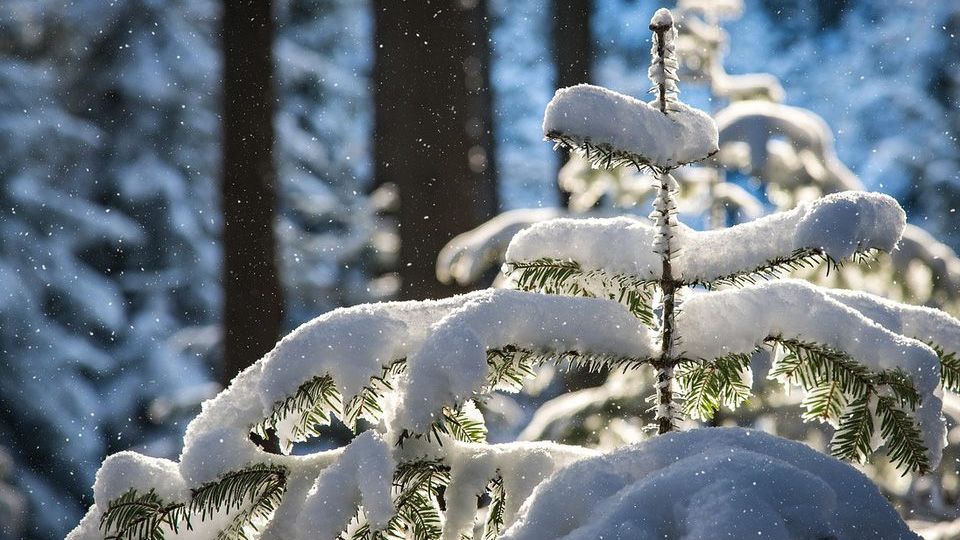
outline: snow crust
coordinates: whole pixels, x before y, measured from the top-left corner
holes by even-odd
[[[873,484],[861,473],[850,466],[798,443],[747,429],[735,428],[709,428],[662,436],[606,454],[574,463],[538,487],[524,506],[516,523],[503,534],[504,540],[574,540],[656,538],[695,540],[710,538],[862,538],[895,539],[916,538]]]
[[[666,115],[652,105],[605,88],[586,84],[559,89],[546,107],[543,124],[543,134],[549,138],[556,134],[571,138],[577,144],[589,142],[595,145],[608,145],[615,150],[629,154],[639,162],[662,168],[673,168],[708,157],[718,149],[717,129],[712,119],[705,113],[679,102],[671,104],[671,108]]]
[[[182,500],[190,494],[189,488],[179,474],[177,463],[166,459],[149,457],[135,452],[125,451],[107,457],[98,471],[94,488],[94,499],[100,501],[108,501],[118,498],[131,489],[135,489],[139,492],[146,492],[152,489],[162,499],[166,501]]]
[[[672,27],[674,23],[672,13],[667,8],[659,8],[652,17],[650,22],[650,26],[660,28]]]
[[[733,274],[751,271],[776,258],[787,258],[797,249],[818,249],[838,260],[848,259],[854,252],[871,248],[889,252],[896,246],[905,224],[905,214],[893,198],[879,193],[845,192],[830,195],[790,210],[724,229],[700,232],[681,224],[674,226],[671,247],[677,251],[672,261],[675,274],[688,281],[710,281]],[[603,219],[559,219],[536,224],[522,231],[513,239],[506,253],[507,263],[549,258],[577,261],[585,269],[602,269],[609,272],[634,275],[644,279],[658,279],[660,274],[660,256],[655,252],[656,230],[652,225],[629,217]]]
[[[857,296],[845,297],[850,304],[864,306],[865,314],[836,299],[844,295],[797,280],[782,280],[742,288],[696,295],[684,302],[676,319],[676,330],[684,357],[710,360],[733,353],[748,353],[761,346],[767,337],[779,337],[817,343],[843,351],[873,371],[901,367],[911,378],[922,399],[914,414],[921,429],[932,468],[938,465],[945,442],[946,430],[942,417],[942,403],[939,393],[940,364],[937,355],[929,346],[880,326],[886,320],[874,321],[867,317],[877,311],[876,304]],[[932,321],[931,330],[942,328],[936,321]],[[906,307],[902,313],[919,314]]]
[[[455,442],[446,457],[446,462],[450,465],[451,483],[444,495],[447,506],[443,536],[443,540],[458,540],[472,530],[476,509],[477,496],[482,494],[488,482],[498,475],[502,478],[506,495],[503,513],[504,523],[511,523],[515,518],[522,504],[540,483],[565,466],[585,458],[599,455],[596,451],[576,446],[565,446],[547,442],[513,443],[494,445],[483,445]]]

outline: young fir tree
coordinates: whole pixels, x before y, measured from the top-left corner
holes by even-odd
[[[370,304],[334,311],[299,327],[215,398],[189,426],[178,463],[127,452],[108,457],[97,476],[94,507],[68,538],[444,538],[568,539],[779,535],[788,538],[907,537],[912,535],[875,488],[856,470],[796,443],[743,429],[706,429],[670,434],[608,454],[551,443],[485,443],[485,425],[473,400],[497,390],[514,390],[541,365],[551,361],[581,368],[656,369],[654,421],[660,433],[674,432],[679,415],[706,415],[723,403],[735,406],[749,397],[749,352],[772,344],[787,351],[772,368],[775,376],[806,391],[806,416],[835,423],[834,454],[864,460],[881,442],[901,468],[923,472],[936,464],[945,441],[938,387],[957,388],[960,323],[935,310],[905,306],[863,294],[822,289],[800,281],[753,282],[810,261],[855,259],[868,250],[893,250],[906,218],[894,199],[869,192],[834,195],[781,214],[719,231],[696,232],[676,221],[672,170],[716,152],[717,130],[711,119],[677,100],[672,17],[662,9],[652,19],[654,100],[649,104],[588,84],[560,90],[548,107],[543,129],[550,138],[586,154],[599,166],[627,163],[651,170],[660,179],[651,224],[632,218],[550,221],[521,232],[510,245],[506,269],[519,290],[487,290],[437,301]],[[345,447],[304,455],[293,453],[295,443],[309,439],[335,417],[361,432]],[[267,453],[250,440],[270,429],[278,436],[282,454]]]

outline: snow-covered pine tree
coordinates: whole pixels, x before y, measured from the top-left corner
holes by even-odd
[[[778,534],[782,537],[911,537],[911,532],[865,477],[847,465],[793,442],[738,428],[669,433],[610,454],[551,443],[485,443],[485,426],[474,401],[498,389],[515,389],[542,364],[557,362],[580,368],[657,369],[655,421],[660,432],[673,431],[678,414],[705,415],[723,403],[737,405],[749,396],[749,352],[768,344],[788,351],[773,367],[778,377],[805,390],[807,416],[837,423],[834,452],[841,457],[864,459],[880,442],[903,469],[923,471],[936,464],[945,441],[938,387],[957,388],[960,378],[953,356],[960,348],[960,323],[935,310],[905,306],[862,294],[829,290],[797,281],[751,282],[812,260],[838,262],[872,249],[892,250],[906,218],[893,198],[868,192],[832,195],[794,210],[721,231],[695,232],[675,220],[671,170],[716,152],[717,134],[712,119],[677,100],[672,17],[663,9],[652,19],[654,100],[650,104],[597,87],[582,85],[559,91],[545,113],[544,132],[602,165],[624,162],[652,170],[660,180],[651,225],[635,219],[553,220],[520,232],[508,250],[507,270],[520,290],[487,290],[437,301],[370,304],[334,311],[298,328],[212,400],[188,428],[179,463],[125,452],[107,458],[97,476],[94,505],[69,538],[246,538],[583,539],[603,537],[678,537],[681,530],[698,537]],[[297,456],[293,445],[312,437],[335,416],[360,432],[346,447]],[[269,454],[251,442],[251,435],[270,429],[280,438],[282,454]],[[674,392],[678,382],[684,400],[681,407]]]

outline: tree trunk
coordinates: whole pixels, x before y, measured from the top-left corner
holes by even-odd
[[[485,1],[451,0],[427,3],[421,0],[375,0],[375,130],[374,139],[376,183],[395,183],[399,193],[400,264],[401,296],[408,299],[437,298],[463,290],[437,282],[435,275],[435,260],[442,246],[455,235],[481,224],[497,211],[488,67],[489,43]]]
[[[224,53],[223,83],[223,160],[222,199],[224,218],[223,238],[224,336],[224,361],[220,379],[225,383],[272,348],[281,332],[282,293],[277,269],[274,224],[276,201],[276,173],[273,158],[274,135],[273,116],[275,99],[272,50],[274,26],[270,0],[224,0],[222,41]]]
[[[592,68],[594,51],[590,25],[593,8],[593,0],[553,0],[553,21],[552,36],[554,63],[556,67],[556,87],[560,88],[592,82]],[[560,167],[569,160],[569,150],[560,148]],[[567,206],[569,202],[569,194],[561,189],[559,193],[562,206]]]

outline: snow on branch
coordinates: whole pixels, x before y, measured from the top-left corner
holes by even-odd
[[[537,488],[514,524],[504,533],[503,540],[591,540],[599,538],[666,538],[688,540],[707,538],[794,538],[916,538],[868,478],[851,467],[799,443],[755,431],[738,428],[715,428],[668,434],[570,465]]]
[[[767,343],[777,343],[787,350],[788,356],[770,372],[785,381],[803,386],[810,398],[817,392],[809,406],[822,408],[820,418],[839,425],[833,451],[849,458],[863,458],[871,443],[873,425],[867,405],[888,425],[895,420],[913,445],[902,460],[895,454],[894,459],[913,469],[924,470],[937,465],[946,440],[938,388],[940,381],[940,364],[934,350],[918,341],[898,334],[834,298],[829,291],[798,280],[786,280],[742,288],[696,295],[687,300],[677,318],[677,326],[684,358],[709,361],[735,354],[746,354]],[[864,415],[870,416],[870,425],[845,444],[838,437],[853,428],[853,420],[863,420]],[[889,444],[900,438],[882,432],[882,438]],[[908,411],[914,418],[893,418]],[[850,416],[858,404],[862,410],[858,416]],[[840,387],[831,391],[832,383],[839,383]]]
[[[671,246],[675,253],[672,261],[675,274],[685,283],[739,282],[778,275],[783,269],[813,260],[841,261],[872,250],[891,251],[899,239],[905,223],[905,214],[894,199],[882,194],[859,192],[845,192],[831,195],[791,210],[725,229],[700,232],[678,223]],[[576,220],[560,219],[536,224],[520,232],[511,242],[506,255],[508,269],[520,263],[548,259],[575,261],[583,271],[601,269],[612,274],[627,274],[647,281],[660,278],[660,256],[655,252],[656,230],[650,224],[630,218]]]
[[[639,167],[645,165],[667,169],[704,159],[717,151],[717,130],[713,120],[703,112],[679,102],[672,104],[667,114],[663,114],[655,106],[625,95],[597,86],[583,84],[558,90],[546,108],[543,125],[543,132],[546,138],[579,151],[597,166],[608,168],[628,164]]]
[[[826,193],[863,189],[863,184],[836,156],[832,131],[822,118],[808,110],[776,103],[754,100],[749,100],[731,104],[716,114],[720,146],[725,149],[729,145],[742,142],[747,144],[749,151],[749,172],[764,176],[765,181],[774,180],[769,173],[778,165],[783,166],[784,158],[799,162],[795,167],[800,168]],[[791,176],[797,176],[799,170],[793,170],[777,176],[777,180],[791,181]],[[792,152],[784,156],[784,147],[776,144],[781,138],[786,140]]]
[[[783,267],[809,256],[827,258],[836,263],[873,250],[889,252],[897,245],[905,223],[905,213],[894,199],[884,194],[860,192],[847,192],[830,195],[791,210],[725,229],[701,232],[686,229],[682,231],[677,258],[681,276],[688,282],[738,281],[740,277],[776,275]]]
[[[859,312],[869,319],[895,333],[926,343],[936,351],[940,359],[940,375],[943,388],[960,393],[960,322],[941,310],[904,304],[866,293],[846,290],[825,289],[826,294],[831,298]]]
[[[410,366],[402,384],[402,397],[393,424],[420,433],[424,433],[444,406],[456,406],[479,392],[488,381],[491,367],[488,361],[488,350],[510,345],[523,349],[560,353],[570,351],[581,353],[586,361],[595,356],[611,364],[640,363],[654,356],[656,349],[650,332],[639,320],[617,303],[611,300],[536,294],[507,290],[489,290],[477,295],[432,328],[431,333],[422,346],[409,360]]]

